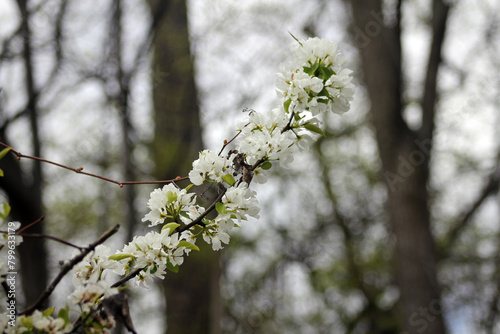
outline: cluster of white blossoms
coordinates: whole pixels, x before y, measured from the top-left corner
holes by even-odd
[[[43,312],[36,310],[30,317],[22,316],[18,318],[18,324],[14,327],[9,327],[10,331],[7,330],[6,333],[45,333],[49,334],[64,333],[69,333],[73,330],[73,326],[60,317],[53,318],[48,312]],[[14,331],[11,330],[14,328]]]
[[[182,190],[175,182],[153,191],[147,204],[149,211],[142,220],[154,229],[145,235],[134,237],[132,241],[113,254],[107,246],[99,245],[72,269],[75,289],[68,299],[69,305],[78,307],[79,318],[91,327],[83,329],[90,334],[99,330],[104,333],[115,324],[111,315],[99,311],[105,299],[119,293],[107,280],[110,273],[135,279],[136,285],[147,288],[153,281],[155,277],[163,279],[167,269],[176,272],[190,251],[200,249],[195,245],[199,236],[217,251],[230,242],[230,230],[250,217],[258,218],[260,210],[255,192],[249,188],[251,182],[262,183],[266,181],[266,172],[278,161],[282,167],[293,161],[293,153],[308,147],[313,140],[311,133],[323,134],[317,116],[329,109],[339,114],[348,110],[354,91],[349,70],[344,67],[335,43],[317,38],[311,38],[291,48],[295,61],[282,66],[276,80],[277,94],[282,100],[278,107],[265,114],[252,111],[238,125],[234,148],[225,155],[208,150],[201,151],[188,175],[191,185]],[[17,333],[22,327],[29,332],[52,333],[66,333],[72,330],[67,308],[61,310],[57,318],[52,318],[52,309],[17,318],[17,326],[7,326],[8,314],[0,314],[0,327],[4,333]],[[218,192],[216,200],[208,207],[201,206],[195,193],[187,191],[193,186],[208,186]],[[7,241],[5,233],[0,240],[0,249],[4,249]],[[7,265],[0,268],[1,279],[5,276]],[[208,213],[216,213],[215,217],[208,218]],[[226,142],[224,148],[230,144]]]
[[[212,220],[204,220],[203,238],[207,243],[212,244],[213,250],[219,250],[223,248],[221,243],[228,244],[230,239],[228,232],[235,227],[234,218],[239,221],[246,220],[248,216],[255,218],[259,218],[259,213],[260,209],[256,197],[256,193],[248,188],[248,184],[242,181],[238,186],[232,187],[227,190],[221,200],[216,206],[218,214],[216,218]]]
[[[343,67],[344,61],[341,57],[336,44],[327,40],[315,37],[292,47],[292,52],[294,56],[294,62],[281,66],[281,73],[278,74],[276,82],[278,96],[285,100],[285,108],[289,111],[299,112],[307,110],[314,116],[325,111],[330,107],[333,112],[341,114],[349,110],[350,104],[354,94],[354,87],[350,75],[352,71]]]
[[[228,176],[234,175],[233,162],[235,155],[232,155],[228,158],[221,156],[210,150],[205,150],[199,153],[199,158],[193,162],[193,169],[189,173],[190,181],[195,185],[201,185],[205,181],[220,183]]]
[[[173,184],[169,184],[160,189],[155,189],[151,194],[148,203],[148,208],[151,210],[141,221],[150,221],[150,227],[164,223],[167,218],[173,221],[180,220],[184,222],[187,222],[199,216],[205,209],[195,204],[195,193],[187,193],[187,189],[180,189]]]
[[[255,112],[251,112],[248,118],[240,122],[238,128],[241,132],[238,138],[238,142],[237,151],[245,154],[246,161],[249,165],[253,165],[260,161],[265,160],[270,161],[275,160],[279,160],[284,163],[291,162],[293,150],[292,148],[296,138],[292,131],[282,131],[290,121],[290,117],[279,108],[275,108],[267,114],[263,114]]]

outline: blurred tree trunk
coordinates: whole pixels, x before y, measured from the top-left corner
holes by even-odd
[[[437,71],[441,61],[441,48],[444,37],[448,8],[441,0],[433,1],[432,41],[423,96],[421,103],[423,118],[421,127],[418,132],[409,129],[402,117],[403,105],[403,83],[401,65],[401,0],[397,3],[395,12],[396,22],[389,27],[384,21],[382,11],[382,0],[350,1],[352,8],[354,21],[353,38],[360,52],[365,82],[371,102],[372,121],[376,131],[378,147],[382,163],[383,176],[388,185],[388,211],[391,221],[393,233],[396,239],[395,262],[396,279],[400,292],[401,325],[409,333],[446,333],[440,299],[440,289],[437,278],[437,259],[434,240],[430,228],[429,195],[427,186],[429,179],[429,161],[431,157],[432,138],[434,126],[434,110],[437,97],[436,82]]]
[[[192,166],[192,161],[198,158],[198,152],[203,149],[197,93],[194,78],[194,70],[190,52],[186,3],[182,0],[161,1],[150,0],[152,10],[162,10],[161,6],[167,6],[161,22],[157,25],[153,41],[154,49],[153,74],[152,73],[155,116],[155,135],[153,145],[154,158],[156,163],[156,176],[162,180],[187,175]],[[221,307],[219,281],[220,277],[219,256],[200,241],[201,252],[191,252],[177,274],[168,273],[164,282],[164,289],[167,307],[166,313],[168,333],[180,334],[185,333],[219,333]]]
[[[122,31],[121,27],[122,21],[122,4],[121,0],[114,0],[111,6],[110,34],[109,39],[109,63],[106,67],[113,72],[113,76],[109,79],[117,85],[111,85],[118,88],[116,91],[110,92],[110,99],[117,107],[120,115],[122,136],[122,153],[123,179],[128,180],[134,180],[135,178],[133,157],[132,156],[134,143],[133,136],[135,131],[130,116],[129,100],[131,73],[125,72],[122,57]],[[126,187],[123,190],[125,194],[125,208],[126,232],[125,243],[130,242],[134,235],[134,229],[138,221],[137,217],[138,215],[135,206],[135,202],[136,194],[135,187]]]
[[[42,190],[43,178],[41,162],[33,162],[32,169],[30,176],[24,174],[18,162],[13,155],[9,155],[2,160],[2,168],[7,176],[0,179],[0,185],[7,195],[12,209],[10,219],[21,222],[23,227],[41,218],[43,213]],[[44,238],[31,238],[25,240],[18,249],[21,264],[20,277],[26,304],[29,305],[36,301],[47,285],[47,255]],[[23,41],[23,59],[25,82],[25,92],[27,100],[26,107],[26,113],[29,117],[30,133],[26,136],[31,136],[32,154],[36,156],[41,156],[41,141],[39,136],[38,111],[37,101],[38,92],[35,86],[32,56],[32,37],[30,29],[30,16],[26,0],[19,0],[17,4],[21,15],[22,23],[21,33]],[[26,233],[43,233],[43,222],[31,226]],[[1,139],[7,141],[5,133],[1,133]]]

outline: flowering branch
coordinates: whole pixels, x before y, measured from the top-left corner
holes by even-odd
[[[142,267],[144,268],[138,268],[134,270],[130,273],[118,281],[111,285],[112,288],[116,288],[119,287],[131,279],[137,276],[142,270],[146,269],[146,267]]]
[[[137,236],[120,250],[111,255],[110,248],[100,244],[117,231],[117,225],[86,248],[81,248],[81,253],[70,260],[35,304],[24,311],[21,324],[28,323],[33,331],[53,327],[62,328],[66,331],[82,327],[87,332],[112,328],[114,324],[113,316],[101,311],[106,300],[118,293],[118,287],[134,278],[137,285],[148,287],[155,277],[163,279],[167,269],[176,273],[184,260],[184,256],[199,249],[196,242],[199,235],[217,251],[230,241],[229,231],[250,217],[258,218],[260,210],[255,191],[250,189],[251,182],[262,183],[266,181],[265,175],[275,162],[286,165],[292,162],[294,152],[307,149],[312,141],[311,133],[323,134],[316,116],[329,110],[339,114],[347,111],[354,92],[349,70],[343,67],[336,44],[313,37],[293,47],[294,62],[282,66],[276,82],[278,96],[282,99],[279,106],[265,114],[250,110],[247,118],[238,123],[237,134],[229,141],[225,140],[222,148],[218,154],[210,150],[201,151],[187,177],[161,181],[118,181],[83,171],[83,167],[74,168],[48,160],[23,154],[0,142],[6,149],[0,152],[0,158],[10,150],[20,159],[24,157],[53,165],[119,185],[164,183],[163,188],[155,189],[151,194],[147,204],[150,211],[143,217],[142,222],[150,221],[150,227],[161,226],[161,231],[153,230],[142,236]],[[72,304],[79,306],[80,314],[75,328],[68,322],[67,309],[62,309],[57,319],[50,318],[51,309],[42,313],[36,310],[50,295],[64,275],[72,270],[74,274],[73,281],[76,290],[67,298]],[[205,183],[215,184],[219,190],[217,198],[207,207],[198,205],[196,194],[188,191],[193,186],[199,186]],[[112,285],[105,281],[105,274],[110,271],[124,277]],[[192,183],[182,190],[175,182],[188,179]],[[236,146],[223,157],[223,150],[234,141]],[[209,213],[216,212],[215,218],[208,218]],[[31,320],[25,320],[31,314]]]
[[[101,237],[92,243],[87,247],[83,249],[81,253],[73,258],[67,263],[64,266],[56,277],[42,294],[36,302],[21,313],[21,315],[29,315],[31,314],[42,305],[44,301],[48,299],[48,298],[62,279],[74,266],[80,262],[92,251],[99,245],[101,244],[118,231],[120,225],[116,225],[104,233],[103,233]]]

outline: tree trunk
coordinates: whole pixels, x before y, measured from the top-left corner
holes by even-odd
[[[122,4],[121,0],[114,0],[111,7],[111,14],[109,44],[109,64],[106,66],[113,71],[113,76],[109,80],[114,81],[119,89],[111,93],[110,98],[118,108],[121,122],[122,140],[122,164],[123,168],[122,172],[124,180],[135,180],[133,155],[132,157],[134,143],[132,138],[134,129],[130,116],[129,102],[131,73],[125,73],[122,57],[122,31],[121,27],[122,19]],[[125,243],[129,242],[133,239],[135,227],[138,221],[135,205],[136,194],[135,187],[130,186],[123,189],[125,197],[124,203],[125,209],[126,230]]]
[[[400,1],[397,5],[396,13],[397,21],[393,27],[385,26],[382,11],[382,1],[364,0],[351,2],[354,20],[353,35],[361,56],[364,79],[371,102],[372,121],[376,131],[378,147],[382,163],[383,176],[388,186],[388,210],[392,226],[392,232],[396,239],[395,258],[396,279],[400,292],[400,305],[401,324],[407,333],[446,333],[440,299],[440,289],[437,278],[437,263],[434,241],[430,228],[429,197],[427,186],[429,179],[428,165],[431,155],[432,133],[434,122],[434,108],[436,97],[436,72],[441,61],[440,54],[446,16],[436,15],[436,5],[434,6],[436,23],[440,23],[443,29],[440,35],[434,26],[433,44],[429,61],[423,108],[423,123],[420,134],[410,130],[403,119],[400,26]]]
[[[0,186],[5,190],[12,208],[11,219],[21,222],[23,227],[41,218],[43,210],[42,193],[43,178],[41,162],[34,162],[30,178],[23,174],[18,161],[11,155],[2,159],[2,167],[6,176],[0,180]],[[45,242],[43,238],[31,238],[25,240],[18,249],[21,265],[20,276],[26,305],[29,305],[36,301],[47,285],[47,253],[45,247]],[[29,24],[30,18],[26,0],[18,0],[18,7],[20,11],[22,22],[23,52],[23,62],[25,74],[25,88],[28,101],[26,107],[29,116],[30,134],[32,143],[33,155],[41,156],[41,141],[39,137],[38,112],[37,101],[38,92],[35,87],[32,57],[32,37]],[[43,233],[43,222],[34,225],[25,231],[28,233]],[[5,135],[1,134],[3,140],[6,140]]]
[[[187,175],[192,166],[192,161],[198,157],[198,152],[203,149],[197,94],[194,78],[194,70],[190,52],[186,4],[183,0],[174,0],[167,2],[150,0],[153,11],[161,6],[168,6],[162,20],[157,26],[154,39],[153,86],[153,93],[155,112],[155,134],[153,149],[156,166],[156,177],[164,179]],[[219,282],[220,278],[219,256],[200,241],[200,252],[191,252],[177,274],[168,273],[164,282],[166,303],[167,329],[168,333],[219,333],[221,307]]]

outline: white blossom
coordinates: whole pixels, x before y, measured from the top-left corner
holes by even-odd
[[[322,60],[328,66],[338,66],[343,64],[344,60],[340,58],[338,48],[336,44],[328,40],[314,37],[293,46],[291,49],[295,62],[303,67],[306,64],[313,64],[318,59]]]
[[[99,245],[80,262],[73,267],[72,272],[74,273],[73,280],[73,285],[78,286],[87,282],[92,282],[94,283],[101,279],[101,275],[105,269],[115,270],[118,273],[123,274],[123,272],[118,264],[114,261],[109,260],[110,248],[104,245]]]
[[[167,218],[168,218],[174,221],[180,220],[187,224],[204,211],[201,207],[195,205],[194,193],[189,193],[184,189],[180,189],[172,184],[168,184],[161,188],[156,189],[150,194],[150,198],[148,202],[148,207],[151,211],[145,215],[142,221],[149,221],[152,223],[148,226],[153,226],[164,223]]]
[[[60,318],[54,318],[51,316],[46,316],[41,312],[39,310],[35,310],[31,316],[27,317],[25,316],[19,317],[15,327],[10,327],[16,330],[12,333],[17,333],[32,332],[22,324],[26,321],[26,318],[30,318],[30,321],[32,328],[38,330],[35,332],[42,332],[48,334],[53,334],[70,333],[74,327],[70,324],[66,324],[64,320]],[[11,333],[8,330],[7,333]]]
[[[213,181],[218,183],[222,183],[224,175],[233,175],[234,172],[233,165],[234,154],[228,158],[221,156],[210,150],[205,150],[199,153],[199,158],[192,163],[193,169],[189,173],[189,177],[191,182],[196,185],[201,185],[205,181]]]
[[[285,114],[281,108],[272,109],[267,115],[255,112],[250,115],[248,119],[240,123],[240,127],[241,133],[238,138],[238,143],[237,150],[245,154],[247,163],[252,165],[263,159],[272,160],[279,160],[284,163],[292,161],[292,154],[294,150],[293,146],[296,137],[289,131],[282,131],[286,126],[289,121],[289,116]]]
[[[205,227],[202,234],[203,238],[208,244],[212,244],[212,249],[215,251],[219,250],[223,248],[222,243],[227,244],[229,243],[230,237],[228,233],[223,229],[221,229],[218,223],[213,221]]]
[[[290,104],[289,109],[298,112],[309,110],[315,116],[326,108],[325,103],[321,103],[317,100],[326,100],[324,96],[317,96],[324,89],[323,81],[319,78],[311,76],[304,72],[302,68],[297,69],[293,69],[293,67],[285,66],[280,73],[277,74],[276,85],[278,89],[276,94],[284,100],[290,99]]]
[[[354,87],[351,82],[351,71],[343,67],[344,61],[341,57],[336,44],[327,40],[316,38],[311,38],[292,47],[295,63],[290,63],[281,66],[280,71],[277,75],[276,83],[277,93],[287,106],[287,111],[299,112],[308,111],[315,116],[328,110],[329,103],[332,111],[339,114],[343,113],[349,109],[349,105],[354,93]]]
[[[118,261],[125,270],[139,268],[145,268],[136,276],[136,283],[141,286],[147,287],[153,282],[153,278],[156,277],[163,279],[168,265],[178,266],[182,264],[184,260],[183,256],[187,251],[185,247],[178,247],[180,241],[178,232],[171,235],[169,229],[165,229],[160,233],[153,231],[143,236],[135,236],[133,240],[128,244],[124,248],[121,252],[116,253],[129,255],[123,259]],[[184,238],[188,234],[182,234],[180,238]]]
[[[82,312],[89,313],[92,308],[96,305],[99,299],[108,297],[118,293],[118,288],[112,288],[108,282],[100,280],[96,282],[87,282],[77,287],[73,293],[68,296],[68,301],[73,304],[78,305],[81,307]]]

